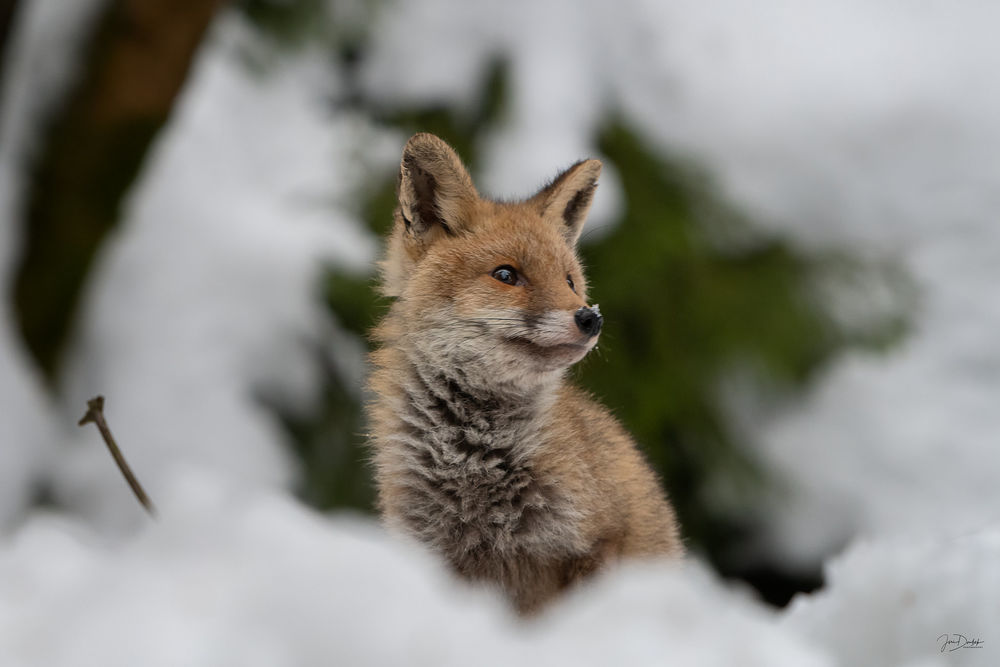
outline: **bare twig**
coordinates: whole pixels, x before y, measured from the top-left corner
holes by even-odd
[[[138,500],[151,516],[155,516],[156,512],[152,503],[131,470],[114,440],[103,414],[104,396],[98,396],[88,401],[88,410],[78,423],[79,427],[89,423],[94,423],[97,427],[120,470]]]

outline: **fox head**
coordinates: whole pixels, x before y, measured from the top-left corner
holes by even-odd
[[[602,163],[591,158],[573,165],[535,195],[521,202],[498,202],[479,196],[463,163],[450,146],[432,134],[413,135],[403,150],[398,183],[398,204],[383,266],[383,293],[396,299],[391,335],[422,363],[457,374],[470,386],[490,390],[532,391],[584,357],[596,343],[602,322],[598,307],[588,305],[586,283],[575,248],[595,191]]]

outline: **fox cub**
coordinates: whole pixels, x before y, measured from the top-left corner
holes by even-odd
[[[654,474],[620,424],[594,400],[565,381],[566,370],[593,349],[603,322],[598,307],[587,305],[587,285],[574,248],[592,200],[602,163],[591,158],[572,166],[534,196],[520,203],[502,203],[480,197],[457,154],[435,135],[417,134],[404,146],[399,177],[398,204],[383,266],[383,292],[396,300],[373,334],[380,347],[374,352],[369,413],[380,510],[389,527],[416,538],[445,559],[463,577],[492,584],[502,590],[522,613],[534,611],[567,587],[621,557],[680,556],[682,552],[675,515]]]

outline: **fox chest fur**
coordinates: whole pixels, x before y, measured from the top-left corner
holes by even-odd
[[[461,379],[438,372],[413,368],[399,384],[400,395],[392,437],[399,460],[398,480],[404,488],[391,521],[445,557],[456,568],[467,573],[488,565],[492,559],[554,557],[546,551],[557,551],[580,542],[572,504],[545,473],[536,456],[544,436],[544,406],[527,399],[520,400],[481,393],[462,385]]]
[[[603,315],[586,300],[587,286],[575,248],[595,187],[601,163],[591,159],[577,163],[527,201],[504,204],[479,197],[462,163],[447,144],[429,134],[417,134],[406,144],[400,169],[399,202],[382,272],[384,294],[396,300],[376,331],[368,407],[379,508],[388,526],[417,540],[442,557],[459,575],[500,588],[521,612],[536,610],[570,585],[622,557],[678,557],[682,552],[676,520],[655,475],[618,422],[604,408],[565,381],[565,371],[595,347]]]

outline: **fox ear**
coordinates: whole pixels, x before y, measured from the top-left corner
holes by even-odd
[[[406,232],[418,238],[425,243],[431,241],[440,234],[452,235],[464,227],[468,210],[478,197],[470,176],[455,151],[438,137],[427,133],[420,133],[412,136],[404,148],[400,168],[398,193],[399,209]]]
[[[553,220],[560,228],[568,243],[573,246],[579,238],[597,186],[597,180],[602,168],[601,162],[595,159],[589,159],[578,162],[565,171],[530,200],[544,218]]]
[[[398,203],[393,230],[389,237],[385,259],[381,262],[382,274],[382,292],[388,296],[399,296],[417,264],[422,258],[430,245],[443,236],[453,235],[467,228],[478,197],[470,176],[454,150],[433,134],[419,133],[410,138],[403,150],[398,183]]]

